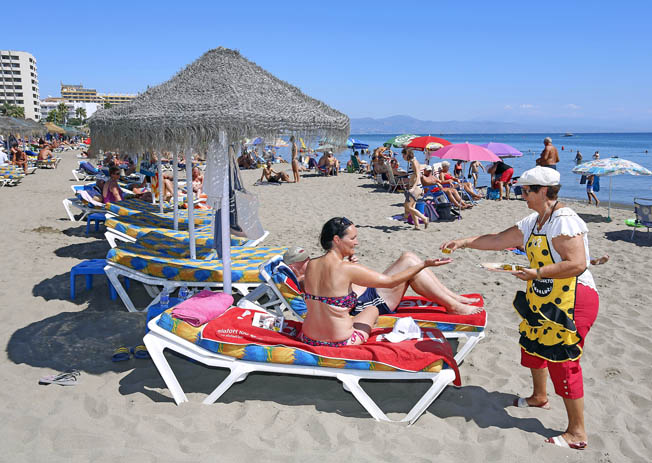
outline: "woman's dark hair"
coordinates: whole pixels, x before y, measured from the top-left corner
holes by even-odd
[[[407,160],[410,161],[414,158],[414,151],[410,148],[408,148],[403,150],[403,154],[405,155]]]
[[[547,198],[552,200],[556,200],[561,187],[561,185],[553,185],[551,186],[547,186],[547,190],[546,195]],[[542,186],[540,185],[529,185],[529,189],[534,193],[538,192]]]
[[[343,238],[347,229],[353,224],[350,220],[344,217],[336,217],[327,221],[323,227],[320,236],[320,244],[325,251],[328,251],[332,248],[334,236],[338,236]]]
[[[109,168],[109,175],[113,175],[115,173],[119,173],[120,171],[119,167],[113,166]]]

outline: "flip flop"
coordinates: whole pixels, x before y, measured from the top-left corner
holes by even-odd
[[[572,443],[567,442],[561,435],[546,439],[545,442],[559,446],[563,448],[568,448],[578,450],[584,450],[588,446],[587,442],[583,441]]]
[[[513,403],[513,406],[521,408],[526,408],[530,407],[546,409],[546,410],[550,409],[549,402],[547,401],[544,403],[540,405],[529,405],[526,398],[518,397],[520,398],[515,399]]]
[[[112,361],[115,362],[127,361],[130,357],[130,352],[128,348],[126,347],[119,347],[113,352],[112,357]]]
[[[142,345],[138,345],[138,346],[131,348],[131,352],[136,359],[149,359],[151,358],[147,350],[146,346]]]
[[[51,375],[45,376],[39,379],[39,384],[56,384],[64,386],[72,386],[77,385],[78,381],[77,377],[80,376],[80,371],[72,369],[66,372],[60,373],[55,375]]]

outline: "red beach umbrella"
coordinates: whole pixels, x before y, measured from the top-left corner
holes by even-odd
[[[447,146],[451,145],[451,142],[442,138],[431,136],[421,136],[423,137],[418,137],[410,141],[406,146],[406,148],[411,148],[422,151],[426,149],[433,151]]]
[[[469,161],[488,161],[495,162],[500,161],[500,158],[495,154],[486,148],[472,144],[468,143],[452,144],[434,152],[434,155],[443,159]]]

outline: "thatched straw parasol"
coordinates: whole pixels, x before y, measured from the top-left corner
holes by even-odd
[[[209,51],[165,83],[149,89],[129,103],[96,112],[89,120],[93,150],[118,151],[136,153],[152,151],[173,151],[174,157],[175,198],[177,181],[176,170],[177,153],[182,150],[188,158],[193,152],[206,152],[208,164],[203,188],[214,203],[220,200],[221,239],[223,255],[224,292],[231,292],[229,241],[229,186],[233,178],[229,145],[245,138],[258,136],[273,139],[281,135],[295,134],[310,139],[321,138],[335,145],[345,146],[349,131],[349,118],[325,104],[304,94],[297,88],[277,78],[233,50],[220,47]],[[194,258],[194,227],[191,206],[189,213],[190,255]],[[192,163],[187,161],[187,179],[191,178]],[[192,188],[188,188],[188,204],[192,204]],[[159,166],[159,179],[163,175]]]
[[[94,149],[136,152],[168,150],[177,147],[207,148],[211,141],[216,141],[220,131],[224,131],[230,141],[259,136],[273,139],[278,135],[296,133],[308,138],[323,138],[334,144],[345,145],[349,130],[349,118],[325,104],[304,94],[297,88],[279,79],[242,56],[236,51],[220,47],[209,51],[168,81],[148,90],[129,103],[97,112],[89,119]]]
[[[53,133],[61,134],[65,134],[65,130],[55,124],[50,122],[46,122],[45,126],[48,132]]]

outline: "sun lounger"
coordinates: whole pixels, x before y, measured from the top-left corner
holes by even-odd
[[[300,322],[286,321],[282,333],[252,326],[253,318],[263,313],[262,309],[233,307],[217,318],[198,328],[173,318],[168,310],[148,323],[149,331],[143,339],[153,361],[177,404],[188,401],[163,352],[166,348],[206,365],[229,369],[230,373],[204,401],[205,405],[215,403],[234,383],[242,381],[252,372],[266,372],[295,375],[331,377],[342,382],[344,389],[352,394],[377,421],[392,421],[360,386],[359,380],[429,380],[433,383],[401,421],[412,425],[449,384],[461,385],[459,373],[449,345],[436,329],[423,329],[423,338],[391,345],[379,337],[380,331],[374,330],[369,342],[362,345],[339,348],[310,346],[299,342],[291,336],[300,330]],[[414,349],[419,349],[418,361],[405,366],[399,359]],[[389,351],[397,354],[390,364],[383,353]]]
[[[105,212],[104,203],[99,202],[94,199],[91,193],[93,184],[87,185],[71,185],[71,187],[76,196],[62,200],[63,205],[69,218],[72,222],[77,221],[72,210],[73,207],[77,208],[82,214],[79,220],[84,220],[88,214],[96,212]]]
[[[8,165],[4,166],[0,166],[0,178],[4,179],[7,186],[15,186],[19,184],[25,176],[25,172],[22,168],[20,169],[13,165]]]
[[[105,225],[107,229],[105,236],[111,247],[116,247],[116,241],[135,242],[141,239],[146,235],[156,234],[164,237],[169,240],[173,239],[184,246],[189,246],[189,234],[187,230],[187,223],[179,223],[179,230],[173,230],[173,221],[167,217],[145,213],[128,216],[115,216],[108,219]],[[213,231],[211,225],[207,225],[196,228],[196,244],[213,247]],[[250,240],[243,237],[231,236],[231,246],[258,246],[269,234],[266,230],[260,238]]]
[[[57,158],[53,158],[42,160],[37,160],[36,163],[36,167],[46,169],[56,169],[61,159],[60,157],[55,157]]]
[[[223,285],[223,269],[221,260],[217,259],[204,260],[172,257],[162,251],[156,251],[134,244],[111,249],[107,255],[107,264],[105,272],[128,310],[132,312],[138,311],[117,277],[121,276],[143,283],[153,299],[146,309],[159,302],[160,294],[154,288],[160,287],[169,293],[179,287],[210,288],[222,289]],[[283,254],[288,248],[234,247],[231,251],[231,276],[233,289],[244,296],[262,283],[258,269],[260,263],[274,256]],[[205,254],[204,257],[211,257]]]
[[[487,314],[484,310],[478,313],[470,315],[459,315],[447,313],[444,308],[431,301],[419,296],[405,296],[393,314],[379,316],[376,326],[390,329],[400,317],[412,316],[421,328],[436,328],[441,330],[446,338],[459,339],[465,339],[464,345],[460,348],[455,357],[457,364],[461,363],[479,341],[485,337],[485,330],[487,322]],[[260,275],[265,284],[258,287],[245,296],[246,300],[255,303],[278,316],[284,316],[283,311],[288,310],[298,319],[303,319],[308,311],[304,299],[292,270],[282,262],[282,258],[274,257],[259,265]],[[468,294],[467,297],[477,298],[476,306],[482,307],[484,302],[480,294]]]

